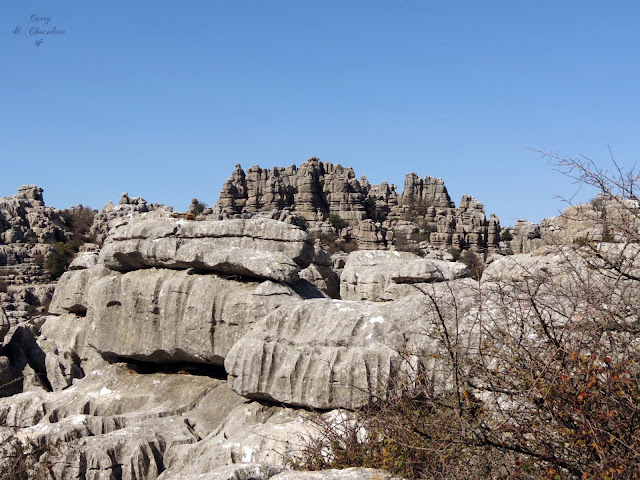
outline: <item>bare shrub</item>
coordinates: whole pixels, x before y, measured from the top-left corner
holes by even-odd
[[[421,313],[425,332],[412,332],[413,339],[424,337],[433,341],[419,348],[420,341],[408,342],[401,354],[408,373],[395,375],[388,381],[393,394],[386,398],[374,398],[371,404],[353,413],[355,420],[337,429],[334,423],[318,422],[319,435],[309,439],[308,447],[295,466],[315,469],[333,467],[364,466],[382,468],[407,478],[530,479],[640,479],[640,281],[640,203],[634,193],[638,175],[620,170],[612,176],[587,161],[554,157],[557,167],[586,185],[596,186],[604,197],[617,204],[617,214],[606,216],[606,229],[624,241],[613,244],[588,239],[584,242],[548,246],[549,263],[519,264],[516,257],[504,266],[503,277],[480,282],[472,295],[455,294],[453,284],[449,291],[423,290],[426,305]],[[447,372],[445,384],[434,382],[435,372]],[[465,299],[474,305],[465,311],[460,305]]]

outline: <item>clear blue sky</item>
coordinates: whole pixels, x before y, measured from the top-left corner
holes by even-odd
[[[351,167],[374,183],[386,180],[401,187],[406,172],[442,177],[457,205],[462,194],[474,195],[507,226],[520,217],[536,221],[563,208],[554,194],[572,194],[575,188],[526,147],[549,149],[570,156],[582,154],[607,163],[609,144],[618,162],[631,166],[640,155],[640,1],[565,1],[441,2],[419,1],[261,1],[3,0],[0,4],[1,113],[0,120],[0,195],[13,195],[20,184],[34,183],[44,188],[46,203],[61,208],[80,203],[100,209],[108,200],[117,201],[122,191],[184,210],[193,196],[212,205],[236,163],[267,167],[297,164],[312,156]],[[46,35],[40,48],[25,34],[31,14],[52,17],[46,28],[65,29],[64,35]],[[593,192],[581,192],[578,198],[589,198]]]

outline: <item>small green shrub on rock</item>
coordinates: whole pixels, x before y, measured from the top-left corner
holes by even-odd
[[[53,249],[46,258],[45,263],[45,269],[55,279],[59,278],[67,269],[74,255],[74,250],[72,245],[68,243],[59,242],[54,245]]]

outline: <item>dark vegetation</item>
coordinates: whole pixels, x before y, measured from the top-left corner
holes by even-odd
[[[90,229],[92,225],[96,212],[88,207],[80,205],[75,207],[61,211],[61,217],[64,223],[65,233],[64,238],[53,246],[52,250],[44,260],[44,266],[47,272],[55,279],[59,278],[67,269],[74,256],[82,244],[89,242],[95,242],[95,237],[90,234]]]
[[[501,241],[503,241],[508,242],[513,240],[513,236],[511,232],[508,230],[504,230],[501,234]]]
[[[466,265],[469,269],[469,276],[476,280],[480,280],[485,266],[483,258],[477,254],[469,250],[465,250],[460,256],[459,261]]]
[[[372,219],[375,223],[379,222],[382,223],[387,219],[388,213],[380,210],[376,206],[376,200],[372,197],[366,197],[364,204],[365,210],[368,218]]]
[[[449,295],[425,289],[423,317],[434,327],[424,334],[437,345],[430,349],[409,348],[399,353],[403,367],[393,377],[387,398],[372,396],[369,406],[337,416],[316,415],[317,435],[306,438],[300,449],[288,460],[294,467],[314,470],[357,466],[381,468],[409,479],[589,480],[640,480],[640,273],[640,201],[634,193],[640,174],[618,170],[612,175],[588,161],[549,156],[556,167],[583,184],[593,186],[616,201],[623,214],[618,222],[609,217],[607,228],[625,243],[608,245],[586,239],[570,245],[556,244],[556,254],[565,260],[554,275],[544,269],[528,271],[518,280],[478,285],[475,291],[478,298],[491,294],[492,302],[469,318],[451,287]],[[481,332],[479,343],[472,348],[464,342],[469,321]],[[446,386],[433,380],[434,362],[440,362],[447,379]],[[458,253],[460,259],[472,263],[471,252]]]
[[[348,222],[343,219],[342,218],[339,214],[330,214],[328,219],[330,224],[339,232],[341,230],[349,226]]]
[[[324,246],[327,251],[331,253],[337,253],[342,252],[349,253],[353,251],[358,250],[358,245],[356,240],[351,238],[343,239],[334,234],[320,234],[313,237],[319,239]]]
[[[198,215],[202,214],[207,207],[207,204],[198,200],[197,198],[193,198],[190,205],[188,214],[189,213],[193,215]]]

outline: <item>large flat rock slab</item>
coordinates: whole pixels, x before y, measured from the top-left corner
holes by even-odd
[[[242,337],[252,324],[282,305],[297,303],[301,299],[291,288],[268,281],[260,283],[235,281],[214,275],[191,274],[187,271],[177,271],[166,269],[146,269],[105,277],[96,281],[90,288],[87,315],[90,327],[87,343],[104,356],[129,358],[151,362],[195,362],[221,365],[232,345]]]
[[[348,255],[343,272],[340,277],[340,295],[343,300],[391,301],[416,293],[415,285],[454,280],[468,276],[468,269],[464,264],[433,259],[423,258],[408,252],[404,252],[381,250],[354,251]]]
[[[100,260],[110,269],[123,272],[152,267],[179,269],[195,268],[205,271],[292,283],[296,280],[299,270],[308,266],[313,259],[313,242],[306,232],[295,226],[269,219],[256,218],[252,219],[234,219],[222,221],[191,221],[171,219],[151,219],[132,222],[116,229],[101,251]]]

